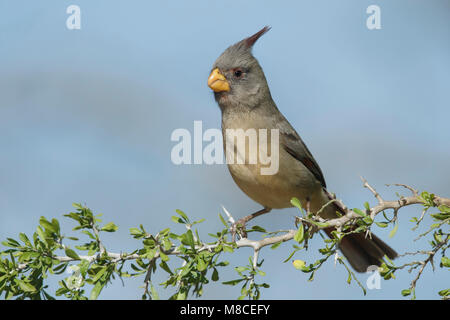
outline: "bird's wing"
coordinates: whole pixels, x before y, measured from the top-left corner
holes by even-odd
[[[313,157],[311,153],[298,134],[287,121],[285,118],[278,127],[280,131],[280,146],[284,148],[290,155],[302,163],[315,177],[321,184],[325,189],[326,187],[325,178],[324,180],[323,174],[319,166]]]

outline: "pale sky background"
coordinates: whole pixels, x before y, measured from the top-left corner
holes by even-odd
[[[220,112],[206,83],[212,63],[225,48],[267,25],[273,29],[255,44],[254,53],[264,69],[274,100],[302,137],[321,167],[329,188],[350,207],[360,207],[367,200],[374,204],[374,198],[363,186],[358,176],[363,175],[385,198],[394,199],[396,190],[405,194],[403,190],[384,187],[388,183],[403,183],[444,196],[450,196],[450,87],[450,1],[361,1],[230,1],[11,1],[1,0],[0,5],[0,238],[15,237],[22,231],[32,235],[41,215],[58,218],[69,236],[74,225],[61,216],[72,209],[72,201],[85,203],[96,212],[103,212],[105,222],[114,221],[119,227],[118,233],[104,237],[107,248],[112,251],[131,250],[140,244],[129,235],[128,229],[142,224],[153,233],[168,226],[183,231],[169,219],[179,207],[194,219],[206,218],[199,232],[208,241],[207,234],[222,228],[217,215],[223,203],[237,218],[255,211],[261,207],[245,196],[233,182],[225,165],[172,165],[170,133],[177,128],[193,129],[193,120],[202,120],[204,128],[220,128]],[[356,283],[346,284],[346,270],[330,261],[318,272],[313,282],[307,282],[308,276],[282,261],[290,254],[291,244],[284,244],[276,250],[263,249],[261,256],[265,261],[262,268],[267,274],[261,281],[268,282],[272,288],[263,290],[262,299],[401,299],[400,291],[408,287],[414,275],[399,271],[396,281],[382,281],[380,290],[369,290],[365,298]],[[413,242],[411,217],[420,214],[419,206],[401,210],[399,231],[392,240],[387,237],[390,230],[374,230],[400,253],[428,247],[425,242]],[[437,299],[437,291],[449,287],[449,271],[438,270],[435,274],[427,268],[417,286],[417,298]],[[134,280],[114,281],[100,294],[102,299],[140,299],[143,277]],[[295,209],[275,210],[253,222],[270,230],[292,228]],[[245,265],[252,250],[243,249],[224,256],[231,266],[220,273],[220,281],[236,279],[232,266]],[[239,288],[210,283],[202,299],[234,299],[240,295]],[[382,29],[371,31],[366,28],[366,8],[372,4],[380,5]],[[81,30],[66,29],[66,9],[71,3],[81,6]],[[315,261],[321,237],[315,237],[308,252],[303,251],[295,257],[311,262]],[[156,287],[163,299],[173,292]],[[163,282],[165,271],[155,275],[155,283]],[[50,285],[56,288],[57,278],[51,278]],[[368,275],[363,274],[358,277],[365,284]]]

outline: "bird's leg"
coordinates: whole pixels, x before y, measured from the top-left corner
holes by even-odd
[[[306,199],[306,212],[308,217],[309,217],[310,211],[310,199],[308,196]]]
[[[232,238],[232,242],[235,242],[235,237],[237,232],[239,232],[242,238],[246,238],[247,234],[245,230],[246,223],[251,220],[263,214],[267,213],[271,211],[271,208],[266,208],[266,207],[252,214],[246,216],[240,219],[236,222],[232,224],[231,229]]]

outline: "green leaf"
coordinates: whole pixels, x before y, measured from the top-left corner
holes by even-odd
[[[95,285],[91,292],[90,298],[88,299],[92,300],[96,300],[99,295],[105,284],[106,283],[102,281],[98,281]]]
[[[178,209],[175,211],[183,218],[186,223],[189,223],[189,220],[186,214],[182,211]]]
[[[137,267],[136,265],[132,264],[130,264],[131,268],[135,271],[137,272],[141,272],[142,270]]]
[[[41,241],[45,243],[46,244],[47,244],[46,237],[43,230],[42,230],[41,226],[38,226],[36,230],[37,233]]]
[[[304,239],[304,229],[303,224],[300,224],[300,225],[295,235],[294,234],[294,239],[296,242],[301,243]]]
[[[20,254],[18,258],[19,262],[25,262],[29,260],[33,257],[37,255],[35,254],[39,255],[39,253],[31,252],[24,252],[20,253]]]
[[[303,270],[305,267],[305,263],[306,265],[305,261],[301,260],[297,260],[299,259],[295,260],[292,263],[295,268],[299,270]]]
[[[20,245],[20,243],[14,239],[10,238],[9,239],[8,237],[6,242],[1,242],[6,246],[15,247],[19,247]]]
[[[445,297],[450,295],[450,289],[445,289],[440,291],[437,293],[441,296]]]
[[[193,222],[192,225],[198,224],[203,222],[207,219],[203,218],[199,220]]]
[[[53,268],[53,272],[56,274],[60,274],[64,272],[66,269],[68,265],[68,263],[60,263],[60,264]]]
[[[144,239],[143,242],[144,245],[150,248],[155,248],[155,244],[156,244],[155,240],[150,238],[146,238],[148,239]]]
[[[71,258],[76,260],[80,260],[80,258],[77,253],[73,250],[69,248],[65,248],[65,252],[67,256]]]
[[[95,240],[96,240],[95,236],[90,232],[87,230],[82,230],[81,233],[86,234],[90,239]]]
[[[84,208],[83,207],[81,204],[77,203],[73,203],[72,206],[75,208],[80,210]]]
[[[222,284],[227,285],[231,285],[233,286],[245,280],[246,279],[234,279],[236,280],[225,281],[227,282],[222,282]]]
[[[142,234],[142,231],[140,229],[136,228],[130,228],[129,230],[131,235],[138,235]]]
[[[190,245],[194,250],[195,246],[192,230],[188,230],[185,234],[182,235],[185,237],[183,237],[186,242],[186,244]]]
[[[373,222],[372,218],[370,216],[366,215],[362,220],[364,220],[362,221],[368,225],[372,224]]]
[[[293,250],[289,256],[283,261],[285,263],[291,259],[294,254],[299,250],[297,249],[295,250]]]
[[[240,267],[235,267],[235,270],[239,273],[241,273],[247,270],[248,270],[248,268],[243,266],[238,266]]]
[[[114,232],[118,230],[118,227],[112,222],[109,223],[102,227],[101,231],[112,232]]]
[[[173,275],[173,273],[170,269],[166,262],[162,261],[159,265],[161,268],[171,275]]]
[[[107,268],[106,267],[102,267],[95,275],[92,279],[92,282],[95,283],[104,275],[107,270]]]
[[[160,257],[162,261],[167,262],[169,259],[169,257],[165,254],[163,252],[159,252]]]
[[[338,230],[333,230],[331,233],[332,238],[329,240],[334,239],[339,241],[343,238],[344,234],[340,232],[336,231]]]
[[[402,296],[407,296],[411,294],[411,290],[410,289],[406,289],[401,291]]]
[[[248,231],[264,232],[263,233],[267,231],[263,228],[259,226],[255,225],[256,226],[253,226],[251,230]]]
[[[436,220],[442,220],[440,221],[448,219],[450,216],[448,213],[442,213],[437,214],[431,214],[432,217]]]
[[[329,226],[329,224],[328,223],[318,222],[313,220],[309,220],[307,221],[315,225],[320,228],[325,228]]]
[[[152,284],[151,284],[150,288],[151,296],[152,300],[158,300],[160,299],[158,294],[156,290]]]
[[[220,213],[218,214],[220,219],[224,226],[228,228],[228,224],[227,223],[221,214]]]
[[[386,228],[388,225],[388,223],[384,222],[375,222],[377,226],[381,227],[382,228]]]
[[[176,296],[176,300],[185,300],[186,298],[186,292],[184,291],[180,291]]]
[[[81,275],[85,276],[88,270],[90,263],[88,260],[83,260],[77,265],[79,266]]]
[[[176,223],[183,224],[185,223],[182,218],[176,216],[172,216],[171,219],[173,221]]]
[[[56,233],[59,233],[60,231],[60,225],[58,220],[54,218],[53,218],[51,222],[54,227],[55,227],[56,231]]]
[[[213,281],[217,281],[219,280],[219,276],[218,272],[216,268],[214,268],[213,271],[211,278]]]
[[[57,289],[55,293],[57,295],[55,296],[60,296],[64,294],[69,292],[70,290],[66,288],[62,287],[62,288]]]
[[[363,217],[366,217],[367,215],[359,209],[358,208],[354,208],[353,211],[359,215]]]
[[[396,222],[394,226],[394,227],[389,234],[389,238],[392,238],[396,233],[398,229],[398,223]]]
[[[16,278],[15,281],[24,292],[35,292],[36,290],[36,288],[32,285],[31,284],[24,281]]]
[[[151,248],[153,249],[147,249],[145,254],[141,256],[144,258],[149,259],[147,260],[152,260],[156,254],[156,248]]]
[[[275,249],[281,245],[282,243],[282,241],[280,241],[274,244],[269,248],[274,249]]]
[[[45,217],[41,216],[40,220],[39,221],[40,225],[44,227],[46,229],[53,233],[56,233],[57,231],[57,226],[55,226],[51,223],[48,221],[47,221]]]
[[[300,209],[301,212],[303,212],[303,210],[300,202],[298,198],[295,197],[290,200],[291,204],[299,209]]]
[[[199,270],[200,272],[205,270],[207,266],[207,265],[204,261],[203,259],[198,259],[197,268],[198,272]]]
[[[28,237],[25,235],[27,234],[21,233],[20,232],[19,237],[28,247],[31,247],[32,246],[30,241]]]
[[[163,247],[165,251],[169,251],[172,247],[172,242],[170,240],[166,239],[163,242]]]
[[[159,232],[160,236],[165,236],[169,234],[170,232],[170,228],[166,228],[164,229]]]
[[[444,257],[441,258],[441,264],[446,267],[450,267],[450,260],[449,258],[444,256]]]
[[[222,247],[224,252],[228,252],[232,253],[234,250],[232,246],[223,245]]]

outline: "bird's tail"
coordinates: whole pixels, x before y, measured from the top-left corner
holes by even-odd
[[[360,233],[354,233],[344,236],[339,243],[339,248],[350,264],[357,272],[367,272],[368,267],[372,265],[380,266],[383,258],[385,255],[391,259],[395,259],[398,255],[396,251],[375,235],[373,233],[370,237],[366,237],[364,232]],[[336,211],[345,214],[345,210],[338,202],[334,202],[326,212],[329,218],[331,216],[336,216]],[[326,200],[329,200],[335,198],[325,189],[323,189]],[[323,229],[330,238],[331,236],[331,232],[336,229],[330,227]]]
[[[352,267],[358,272],[367,272],[368,267],[372,265],[380,266],[383,258],[385,255],[391,259],[393,259],[398,256],[395,250],[394,250],[374,234],[371,235],[371,238],[366,238],[364,233],[353,233],[343,237],[339,244],[339,248],[347,259]],[[324,230],[329,237],[331,237],[331,233],[335,228],[325,228]]]

